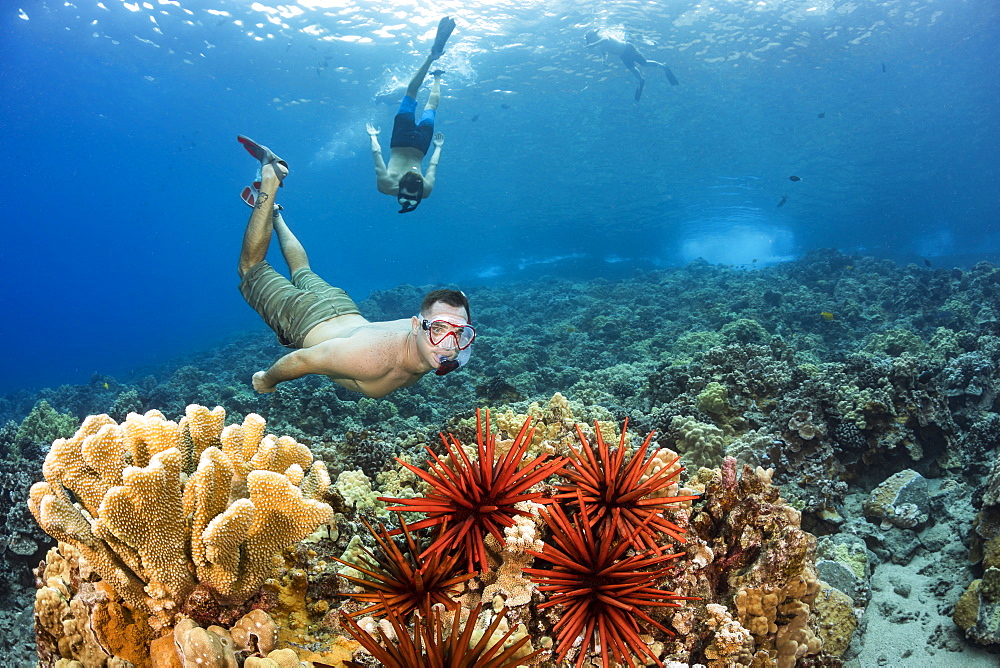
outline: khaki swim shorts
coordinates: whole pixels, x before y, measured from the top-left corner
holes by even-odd
[[[361,314],[356,305],[344,290],[331,286],[309,269],[300,269],[292,276],[290,281],[277,272],[266,260],[254,265],[244,276],[239,286],[240,292],[252,308],[259,313],[269,327],[275,332],[280,343],[288,348],[301,348],[306,336],[313,327],[330,318],[347,314]]]

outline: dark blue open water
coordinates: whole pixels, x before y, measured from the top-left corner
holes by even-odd
[[[617,2],[402,3],[344,0],[305,0],[272,6],[231,0],[24,2],[0,8],[0,136],[5,214],[0,256],[0,392],[85,381],[95,372],[116,375],[209,345],[235,332],[264,326],[236,292],[235,262],[248,212],[237,194],[253,175],[254,163],[234,139],[241,132],[269,145],[291,164],[292,172],[279,198],[320,274],[357,297],[402,283],[478,282],[516,277],[543,262],[557,272],[563,257],[595,275],[612,274],[631,263],[671,265],[695,259],[758,266],[823,246],[938,265],[995,259],[1000,249],[1000,184],[996,157],[1000,152],[1000,6],[992,0],[808,0]],[[414,214],[398,216],[392,199],[376,193],[364,125],[371,120],[388,132],[395,106],[376,101],[417,68],[442,14],[453,14],[459,25],[440,64],[447,70],[438,127],[447,136],[436,191]],[[640,103],[633,102],[634,81],[619,62],[606,67],[584,47],[583,34],[593,26],[620,31],[652,59],[665,61],[681,83],[674,88],[653,68]]]

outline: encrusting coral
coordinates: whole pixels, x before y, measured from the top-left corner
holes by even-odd
[[[180,423],[168,421],[157,411],[131,415],[120,425],[106,415],[89,416],[72,438],[55,440],[43,466],[45,481],[31,487],[29,506],[37,521],[53,537],[76,546],[98,574],[135,610],[152,613],[153,626],[169,626],[195,588],[207,589],[219,605],[236,606],[253,596],[273,571],[275,556],[286,546],[301,540],[331,516],[331,507],[318,500],[330,484],[322,462],[312,463],[309,449],[286,437],[264,436],[264,419],[251,413],[242,424],[223,428],[224,410],[191,405]]]
[[[680,632],[702,635],[704,626],[712,627],[705,653],[709,668],[727,668],[737,666],[772,666],[790,668],[806,657],[819,657],[824,641],[812,628],[813,607],[821,587],[814,566],[815,537],[801,530],[799,513],[782,501],[778,489],[771,485],[771,472],[739,465],[733,457],[726,457],[720,470],[701,469],[693,485],[704,485],[700,503],[694,509],[687,534],[688,562],[676,585],[688,593],[698,595],[703,604],[724,603],[731,612],[732,620],[748,632],[752,642],[729,621],[714,621],[719,615],[700,612],[698,603],[686,608],[683,616],[675,615],[672,624]]]

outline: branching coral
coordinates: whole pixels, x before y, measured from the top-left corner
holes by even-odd
[[[452,598],[456,586],[474,577],[474,573],[457,575],[457,563],[461,554],[445,555],[437,551],[423,557],[408,527],[401,519],[401,532],[405,538],[406,554],[398,547],[384,525],[379,524],[378,532],[362,518],[363,522],[380,547],[378,556],[361,547],[374,564],[371,568],[334,557],[336,561],[352,567],[369,577],[365,579],[342,574],[344,578],[365,590],[350,595],[357,600],[372,603],[368,607],[353,613],[351,617],[370,614],[397,616],[405,621],[415,612],[429,619],[431,606],[441,604],[450,609],[459,606]]]
[[[649,434],[639,449],[626,459],[627,419],[622,430],[618,447],[611,451],[600,430],[595,428],[597,447],[595,452],[580,426],[576,427],[580,442],[580,450],[570,447],[572,458],[562,473],[571,483],[556,486],[561,493],[554,498],[567,500],[569,507],[576,503],[586,505],[593,532],[610,540],[624,540],[639,551],[650,549],[662,551],[657,539],[664,532],[680,543],[684,543],[684,530],[663,516],[664,510],[671,504],[694,500],[696,496],[660,497],[659,493],[672,484],[683,469],[676,465],[679,457],[653,474],[645,476],[656,454],[645,457],[654,433]]]
[[[561,662],[572,648],[578,636],[583,636],[583,649],[599,643],[603,666],[610,666],[609,655],[619,662],[636,668],[630,653],[650,657],[658,666],[663,665],[641,639],[637,618],[667,633],[672,633],[647,613],[646,608],[679,606],[673,601],[687,599],[671,591],[655,588],[655,583],[667,573],[668,568],[648,569],[683,556],[679,554],[663,554],[650,551],[624,556],[631,543],[623,540],[608,540],[607,535],[599,536],[592,530],[585,504],[580,500],[582,522],[573,525],[562,508],[556,504],[541,511],[553,534],[541,552],[526,551],[549,562],[550,568],[524,568],[540,586],[539,591],[550,592],[549,600],[539,605],[539,610],[561,604],[565,611],[553,628],[557,635],[556,661]],[[582,665],[587,652],[581,650],[575,665]]]
[[[199,584],[211,590],[220,603],[235,607],[254,595],[274,569],[273,559],[282,548],[302,539],[330,517],[331,508],[318,500],[330,483],[325,467],[319,462],[312,464],[309,449],[288,438],[263,437],[264,419],[251,413],[242,424],[223,428],[224,411],[191,405],[180,423],[168,421],[156,410],[141,416],[132,413],[121,426],[106,415],[89,416],[72,438],[55,440],[43,466],[45,480],[31,487],[29,507],[42,528],[52,536],[76,546],[99,575],[134,609],[155,614],[155,624],[166,625]]]
[[[516,517],[530,515],[514,504],[540,498],[542,492],[527,492],[532,486],[559,471],[566,460],[559,458],[546,462],[549,454],[543,454],[527,462],[522,461],[533,436],[529,418],[524,424],[513,443],[499,461],[495,461],[497,446],[496,437],[490,430],[489,410],[482,421],[477,409],[477,435],[478,457],[475,463],[469,460],[455,436],[441,436],[448,458],[442,459],[427,447],[430,458],[427,472],[402,460],[396,460],[434,488],[426,496],[409,499],[379,498],[384,502],[397,504],[386,510],[427,513],[428,517],[410,526],[415,530],[427,527],[437,527],[435,538],[422,556],[459,550],[465,555],[469,570],[489,568],[483,539],[488,533],[504,544],[503,528],[514,525]]]

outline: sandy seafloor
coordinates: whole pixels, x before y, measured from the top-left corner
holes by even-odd
[[[350,429],[378,432],[388,440],[413,431],[436,432],[477,405],[524,407],[561,392],[574,401],[631,420],[635,432],[656,429],[665,448],[681,438],[669,427],[672,416],[692,416],[727,429],[726,452],[774,471],[782,496],[803,510],[804,526],[820,537],[849,533],[865,539],[872,569],[861,589],[871,592],[867,605],[855,604],[861,623],[844,658],[844,666],[999,666],[1000,655],[966,638],[950,617],[959,597],[983,569],[968,558],[976,538],[972,528],[988,482],[1000,479],[997,457],[1000,382],[1000,270],[984,262],[968,269],[930,268],[820,251],[794,262],[754,271],[697,264],[615,280],[548,280],[512,287],[497,285],[468,289],[481,335],[470,367],[443,379],[430,378],[372,404],[316,378],[289,383],[273,396],[256,396],[247,389],[251,372],[283,353],[267,331],[236,336],[230,343],[124,378],[96,375],[87,383],[0,396],[3,455],[5,539],[37,540],[38,552],[20,556],[6,550],[3,567],[13,574],[1,593],[4,666],[32,665],[26,610],[33,598],[33,579],[27,571],[44,552],[46,541],[22,505],[27,485],[38,479],[45,444],[18,440],[25,417],[40,398],[74,419],[104,411],[121,420],[126,412],[157,408],[176,420],[187,403],[225,406],[231,419],[256,411],[268,418],[268,430],[336,446]],[[880,523],[863,509],[870,492],[894,473],[913,468],[927,480],[928,516],[911,529]],[[371,320],[398,317],[424,288],[402,287],[374,295],[360,306]],[[728,410],[717,415],[697,400],[710,381],[729,388]],[[863,394],[884,413],[852,414],[852,397]],[[355,465],[334,452],[325,459],[332,475]],[[364,465],[376,472],[393,453],[370,452]],[[838,471],[823,488],[810,481],[806,471]],[[799,438],[790,423],[810,422],[816,436]],[[762,435],[775,447],[770,451],[747,450]],[[836,509],[843,521],[816,520],[823,509]],[[10,461],[15,444],[31,461]],[[549,304],[543,315],[530,310],[537,303]]]
[[[969,506],[963,514],[965,520],[936,526],[934,532],[943,544],[940,552],[921,551],[906,565],[887,563],[875,567],[870,581],[871,597],[844,668],[865,668],[877,666],[902,667],[980,668],[1000,666],[1000,656],[984,648],[964,641],[950,616],[952,606],[940,594],[942,582],[953,582],[946,590],[952,599],[961,594],[959,583],[972,578],[965,564],[967,551],[960,541],[944,534],[954,530],[964,530],[971,515]],[[861,502],[860,494],[851,499],[859,510]]]

